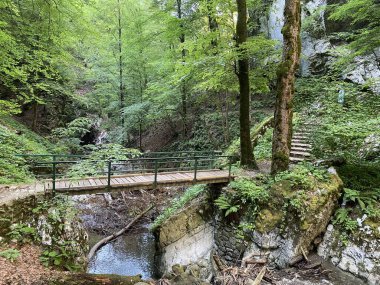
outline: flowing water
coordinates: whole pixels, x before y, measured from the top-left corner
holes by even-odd
[[[143,279],[154,278],[156,270],[154,265],[155,245],[155,240],[153,235],[149,230],[148,225],[145,225],[144,228],[137,231],[133,231],[117,238],[116,240],[103,246],[96,254],[88,267],[88,273],[125,275],[129,276],[141,274]],[[91,233],[89,237],[90,246],[92,246],[104,236]]]

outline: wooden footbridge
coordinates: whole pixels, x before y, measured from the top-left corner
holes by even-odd
[[[225,183],[233,179],[231,172],[231,158],[216,151],[209,152],[150,152],[126,159],[119,159],[111,158],[99,160],[91,160],[89,156],[73,155],[54,155],[50,154],[18,155],[29,161],[30,169],[44,182],[45,192],[64,193],[70,195],[104,193],[123,190],[154,189],[161,187],[176,186],[183,186],[197,184],[206,184]],[[80,169],[81,177],[79,177],[75,169]],[[222,170],[222,165],[226,168]],[[89,168],[87,173],[86,167]]]

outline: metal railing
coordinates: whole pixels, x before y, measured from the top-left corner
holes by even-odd
[[[184,172],[193,172],[193,182],[197,181],[198,171],[220,169],[219,162],[223,159],[229,160],[228,169],[228,178],[231,179],[231,170],[232,160],[230,156],[222,156],[220,151],[198,152],[156,152],[144,153],[139,157],[124,159],[90,160],[88,156],[80,155],[36,154],[18,155],[25,158],[29,162],[32,169],[44,169],[44,172],[35,174],[37,178],[50,178],[52,182],[52,191],[55,192],[57,180],[61,178],[78,179],[82,177],[91,178],[103,178],[107,179],[107,187],[111,187],[111,180],[113,176],[122,175],[135,174],[139,173],[153,175],[153,187],[157,188],[157,177],[159,173]],[[97,170],[89,173],[82,172],[82,176],[72,177],[73,166],[85,162],[92,166],[92,170]]]

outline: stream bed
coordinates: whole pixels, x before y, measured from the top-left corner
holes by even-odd
[[[113,274],[131,276],[141,274],[143,279],[155,278],[156,269],[154,264],[155,246],[155,240],[153,235],[149,230],[148,225],[144,225],[141,229],[130,232],[118,238],[102,247],[96,254],[91,262],[89,263],[87,271],[89,273],[104,274]],[[90,247],[104,237],[104,236],[92,233],[89,233],[89,239]]]

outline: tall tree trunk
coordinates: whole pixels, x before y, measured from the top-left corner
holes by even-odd
[[[183,132],[183,137],[186,137],[188,129],[187,122],[187,94],[186,81],[182,82],[181,83],[180,89],[181,95],[182,114]],[[182,10],[182,0],[177,0],[177,18],[181,20],[183,15]],[[187,51],[183,48],[181,52],[182,60],[183,64],[185,62],[186,52]],[[182,45],[185,41],[185,35],[182,30],[179,39]],[[183,25],[181,21],[180,24],[180,28],[183,29]]]
[[[213,0],[207,0],[207,4],[206,2],[207,7],[207,11],[208,23],[210,31],[210,32],[215,33],[218,29],[219,27],[217,21],[215,17],[215,8],[213,5]],[[214,36],[211,41],[211,44],[213,48],[217,47],[217,38],[214,34]]]
[[[237,74],[239,82],[240,95],[239,99],[240,103],[240,137],[241,159],[241,165],[250,168],[257,168],[257,166],[254,157],[250,136],[250,96],[249,73],[249,63],[247,57],[243,56],[244,57],[239,57]],[[246,0],[236,0],[238,13],[236,29],[237,45],[239,47],[247,41],[247,13]]]
[[[291,147],[292,131],[293,105],[295,74],[299,66],[299,62],[301,47],[300,33],[301,25],[301,13],[300,0],[286,0],[284,12],[284,25],[282,32],[284,41],[283,46],[283,60],[279,67],[277,75],[277,94],[274,118],[274,127],[272,149],[272,161],[271,170],[272,174],[288,169],[290,160],[289,161]]]
[[[121,15],[121,5],[120,0],[118,0],[118,42],[119,62],[119,94],[120,106],[120,110],[123,110],[125,106],[125,98],[123,82],[123,75],[122,54],[122,36]],[[125,141],[124,130],[125,122],[124,115],[125,114],[121,113],[121,117],[122,133],[123,131],[122,138],[122,143],[123,145]]]
[[[38,130],[37,129],[38,111],[38,103],[36,100],[33,105],[33,113],[32,130],[34,131]]]

